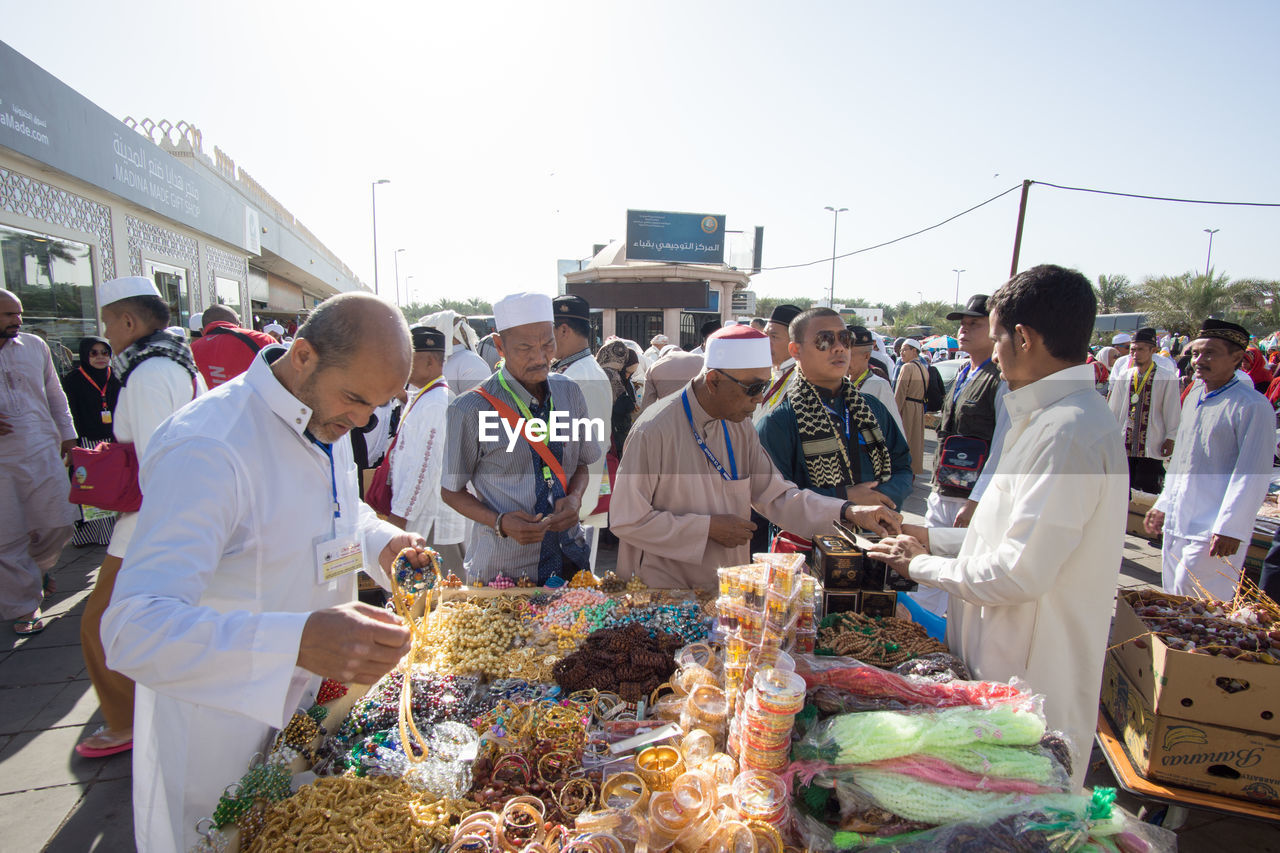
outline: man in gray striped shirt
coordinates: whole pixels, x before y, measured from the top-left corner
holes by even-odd
[[[467,583],[491,581],[500,573],[517,580],[524,576],[544,584],[553,574],[567,579],[589,563],[589,536],[577,519],[588,480],[587,466],[598,459],[605,426],[591,422],[583,394],[573,380],[548,370],[556,349],[551,298],[543,294],[521,293],[506,297],[494,304],[495,338],[505,365],[474,390],[461,395],[449,404],[447,433],[450,439],[440,491],[446,504],[476,523],[465,561]]]

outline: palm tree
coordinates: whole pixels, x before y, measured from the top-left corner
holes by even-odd
[[[1258,292],[1258,282],[1250,280],[1231,281],[1225,273],[1204,275],[1193,271],[1174,276],[1148,277],[1139,285],[1145,312],[1152,323],[1179,333],[1193,334],[1207,316],[1221,318],[1230,313],[1239,313],[1241,302],[1254,303]]]
[[[1126,275],[1120,274],[1115,275],[1099,274],[1097,284],[1094,289],[1098,304],[1098,314],[1105,314],[1117,313],[1131,307],[1132,287],[1130,280]]]

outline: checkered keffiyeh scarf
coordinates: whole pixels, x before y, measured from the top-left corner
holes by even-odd
[[[143,337],[115,356],[112,361],[113,370],[118,375],[122,385],[126,385],[133,370],[145,360],[155,357],[164,357],[174,361],[180,365],[194,378],[198,370],[189,346],[184,338],[166,329],[161,329]]]
[[[796,415],[801,446],[809,479],[815,489],[854,484],[854,466],[842,434],[843,424],[823,402],[815,386],[807,380],[801,368],[797,367],[797,377],[787,394]],[[862,436],[872,462],[874,478],[880,482],[887,482],[892,474],[891,459],[879,424],[862,394],[856,390],[849,379],[844,377],[840,391],[833,400],[838,409],[841,404],[847,408],[851,431]]]

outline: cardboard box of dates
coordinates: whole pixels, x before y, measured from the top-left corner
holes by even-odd
[[[1223,795],[1272,803],[1280,802],[1280,736],[1190,721],[1155,713],[1148,701],[1123,670],[1116,654],[1107,654],[1101,693],[1101,702],[1135,769],[1147,778]]]
[[[1155,714],[1250,731],[1280,735],[1280,622],[1258,604],[1231,610],[1227,607],[1150,589],[1120,590],[1109,644],[1125,674]]]

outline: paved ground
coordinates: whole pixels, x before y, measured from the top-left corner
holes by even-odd
[[[41,635],[18,639],[6,624],[0,624],[0,850],[11,853],[107,851],[117,853],[133,850],[129,754],[91,762],[74,754],[74,744],[100,724],[95,697],[86,675],[79,642],[79,617],[105,548],[77,550],[68,548],[54,572],[59,592],[50,597],[47,614],[57,617]],[[1179,834],[1180,850],[1192,853],[1232,850],[1280,853],[1280,830],[1274,825],[1194,811]],[[1127,538],[1121,584],[1159,584],[1159,555],[1143,539]],[[1089,785],[1115,785],[1096,750]],[[921,516],[926,489],[918,488],[906,507],[909,515]],[[611,568],[617,552],[601,550],[600,567]],[[1141,804],[1122,795],[1121,802],[1135,812]]]

